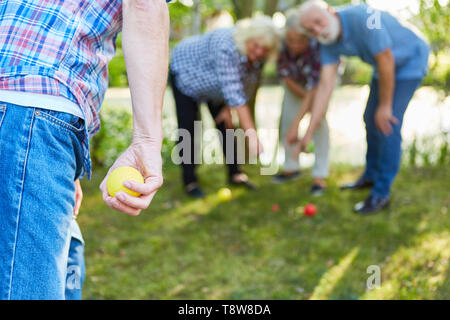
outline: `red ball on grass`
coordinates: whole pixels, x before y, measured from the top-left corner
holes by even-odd
[[[304,208],[304,215],[307,216],[313,216],[317,213],[317,209],[315,205],[313,204],[307,204]]]

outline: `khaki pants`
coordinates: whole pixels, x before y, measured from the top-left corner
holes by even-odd
[[[302,100],[292,93],[290,89],[284,86],[284,95],[280,123],[280,142],[284,149],[285,155],[285,161],[283,167],[284,171],[297,171],[300,167],[299,160],[294,157],[295,145],[288,146],[286,143],[286,136],[289,129],[299,110]],[[329,174],[329,130],[326,118],[325,117],[315,132],[313,139],[315,147],[315,162],[312,171],[313,178],[326,178]]]

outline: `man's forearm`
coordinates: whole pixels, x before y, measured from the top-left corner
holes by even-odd
[[[301,121],[307,113],[311,111],[313,101],[316,90],[315,87],[314,89],[307,91],[306,95],[303,101],[302,102],[298,112],[291,126],[295,126],[298,130],[298,127]]]
[[[337,71],[337,65],[330,65],[322,68],[319,85],[318,85],[316,93],[312,102],[311,114],[311,118],[309,126],[305,135],[312,137],[314,132],[320,124],[322,120],[326,113],[331,96],[335,86]]]
[[[311,111],[313,102],[314,102],[314,97],[316,92],[316,88],[315,88],[308,91],[307,92],[304,99],[301,104],[298,116],[299,120],[300,121],[306,114],[307,113]]]
[[[392,102],[395,83],[395,65],[394,58],[390,49],[389,49],[379,54],[376,58],[379,77],[379,106],[388,108],[392,108]]]
[[[236,107],[235,109],[237,112],[240,124],[240,125],[244,131],[251,130],[251,129],[255,130],[255,125],[249,108],[246,104],[242,106]]]
[[[143,139],[160,144],[162,140],[162,110],[164,91],[166,86],[168,67],[169,14],[165,0],[123,0],[123,20],[122,43],[130,88],[133,108],[133,139]]]

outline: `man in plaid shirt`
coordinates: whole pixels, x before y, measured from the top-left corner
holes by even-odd
[[[88,140],[100,129],[99,112],[108,83],[107,66],[114,54],[117,34],[123,29],[123,46],[132,97],[134,123],[132,144],[113,165],[100,186],[104,200],[109,207],[134,216],[149,206],[154,195],[162,183],[161,160],[162,127],[161,114],[163,95],[167,77],[169,20],[166,1],[162,0],[9,0],[0,2],[0,180],[3,184],[0,199],[0,299],[59,299],[80,297],[83,268],[74,261],[81,256],[69,256],[69,249],[80,255],[80,247],[76,246],[73,237],[82,240],[73,218],[78,210],[79,198],[75,206],[75,181],[86,174],[90,176],[90,166]],[[105,184],[110,171],[120,166],[136,167],[145,177],[145,184],[131,183],[128,188],[140,193],[141,197],[132,197],[124,193],[109,197]],[[78,290],[76,294],[69,291]]]

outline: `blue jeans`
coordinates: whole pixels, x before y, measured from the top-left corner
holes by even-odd
[[[78,225],[75,220],[73,220],[71,230],[71,239],[68,257],[67,270],[66,282],[65,291],[65,300],[82,300],[82,287],[84,282],[85,276],[84,249],[84,241],[81,235],[81,232]]]
[[[69,251],[72,242],[77,239],[72,237],[73,219],[73,209],[75,202],[75,181],[82,171],[83,153],[81,142],[84,137],[84,121],[74,115],[42,109],[22,107],[17,105],[0,102],[0,180],[2,184],[0,191],[0,299],[65,299],[66,284],[68,276]],[[72,256],[77,256],[76,242],[72,251]]]
[[[392,124],[393,128],[393,132],[386,136],[377,129],[375,123],[375,115],[379,102],[379,96],[378,79],[373,78],[371,88],[364,116],[364,120],[366,127],[367,148],[366,159],[366,168],[363,177],[373,182],[372,195],[379,197],[389,197],[392,184],[399,170],[401,159],[401,145],[402,141],[401,130],[405,111],[414,93],[420,84],[422,79],[402,80],[396,80],[393,100],[392,113],[399,121],[397,125]]]

